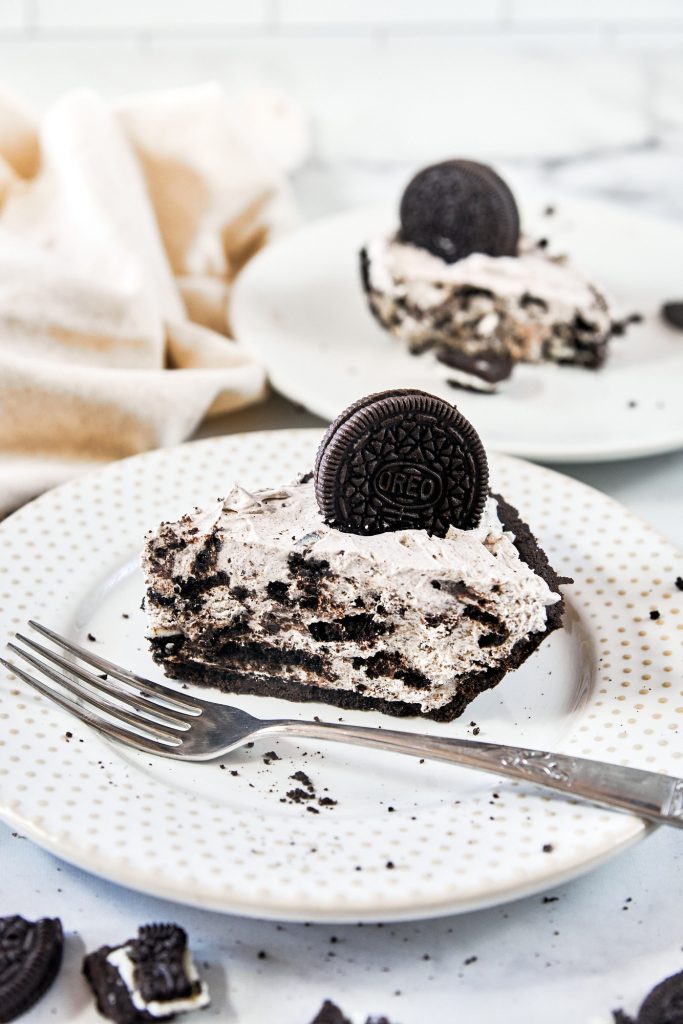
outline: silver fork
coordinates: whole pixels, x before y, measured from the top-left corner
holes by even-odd
[[[217,758],[247,743],[275,735],[294,736],[354,744],[443,761],[509,778],[531,782],[576,798],[639,816],[653,822],[683,827],[683,779],[609,763],[536,750],[478,741],[316,721],[280,719],[263,721],[232,706],[211,702],[132,673],[78,646],[44,626],[30,620],[29,625],[58,648],[102,673],[102,677],[22,634],[16,634],[17,643],[7,644],[16,655],[75,699],[53,688],[13,663],[0,659],[0,663],[43,695],[105,735],[144,752],[184,760],[199,761]]]

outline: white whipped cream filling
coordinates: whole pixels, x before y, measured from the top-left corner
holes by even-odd
[[[442,301],[443,287],[470,286],[490,290],[496,295],[518,299],[527,293],[543,299],[549,304],[567,311],[591,307],[596,300],[590,283],[573,267],[537,249],[522,249],[519,255],[494,257],[476,252],[451,264],[423,248],[391,238],[380,238],[372,241],[367,247],[370,263],[370,281],[379,290],[407,294],[420,306],[428,307]]]
[[[107,962],[115,967],[128,991],[134,1007],[140,1011],[145,1011],[154,1017],[164,1018],[174,1014],[200,1009],[209,1005],[210,1001],[208,987],[204,981],[200,981],[199,975],[190,950],[185,949],[183,958],[185,972],[190,982],[200,982],[200,989],[195,995],[168,1001],[145,1001],[135,983],[135,962],[129,957],[130,946],[126,946],[113,950],[107,957]]]
[[[448,702],[456,691],[459,674],[501,663],[520,639],[546,629],[546,608],[561,599],[521,558],[498,518],[496,501],[488,499],[479,527],[467,531],[451,528],[446,537],[434,537],[421,530],[402,530],[369,536],[343,533],[326,525],[320,514],[311,482],[274,491],[262,490],[252,494],[237,486],[215,507],[184,517],[170,528],[187,542],[185,547],[173,553],[172,575],[186,579],[207,536],[215,527],[222,539],[212,572],[227,572],[232,585],[241,584],[256,595],[250,606],[250,638],[315,653],[319,649],[305,625],[320,619],[329,621],[360,610],[354,603],[359,595],[368,599],[368,607],[382,606],[382,618],[393,630],[370,645],[348,641],[324,644],[335,678],[311,677],[313,684],[335,689],[354,689],[360,680],[349,664],[354,657],[366,658],[377,650],[395,650],[432,682],[428,690],[411,688],[400,679],[361,677],[368,696],[420,703],[425,711]],[[329,563],[329,574],[322,582],[327,602],[325,610],[292,610],[289,618],[302,620],[273,635],[261,634],[262,617],[278,607],[266,590],[269,581],[292,581],[287,561],[292,552]],[[171,635],[180,631],[191,641],[212,625],[228,624],[244,611],[226,587],[217,587],[204,594],[202,612],[178,618],[175,608],[147,604],[153,636]],[[473,596],[472,603],[483,597],[510,633],[504,644],[480,647],[479,639],[488,629],[481,622],[462,615],[463,601],[447,591],[448,582],[466,587]],[[173,596],[173,583],[162,574],[155,573],[154,536],[142,560],[149,586],[164,596]],[[446,586],[434,587],[433,581],[446,581]]]

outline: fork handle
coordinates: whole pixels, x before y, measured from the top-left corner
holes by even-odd
[[[575,798],[633,814],[650,821],[683,828],[683,779],[615,764],[524,748],[470,740],[423,735],[399,731],[342,725],[333,723],[282,720],[268,723],[268,731],[287,735],[350,743],[446,762],[495,774],[503,777],[522,780],[561,792]]]

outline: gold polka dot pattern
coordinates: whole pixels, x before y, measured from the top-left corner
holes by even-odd
[[[411,918],[487,905],[537,890],[586,870],[639,838],[646,830],[638,820],[548,795],[531,786],[486,780],[459,801],[421,802],[419,792],[412,806],[357,814],[348,806],[337,814],[305,814],[302,808],[236,805],[196,786],[180,764],[158,776],[145,758],[112,745],[85,728],[65,743],[74,721],[3,670],[0,674],[0,813],[7,822],[66,859],[129,886],[198,905],[264,917],[322,920]],[[521,509],[558,570],[576,579],[568,593],[571,615],[579,621],[586,639],[580,657],[591,660],[591,684],[560,742],[562,751],[682,775],[680,731],[683,719],[683,595],[674,585],[683,560],[658,534],[608,498],[565,477],[515,459],[491,457],[492,485]],[[225,492],[233,478],[250,487],[281,483],[310,467],[320,434],[309,430],[269,432],[203,441],[122,461],[44,495],[0,525],[0,643],[33,617],[82,640],[82,611],[88,595],[137,557],[145,531]]]

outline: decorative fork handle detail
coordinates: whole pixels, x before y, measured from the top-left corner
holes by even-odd
[[[390,730],[351,726],[320,722],[316,723],[283,720],[268,723],[268,731],[280,734],[327,740],[334,740],[438,760],[495,774],[503,777],[527,781],[568,795],[574,798],[625,811],[654,822],[683,828],[683,779],[663,775],[659,773],[577,757],[478,741],[419,735]]]

